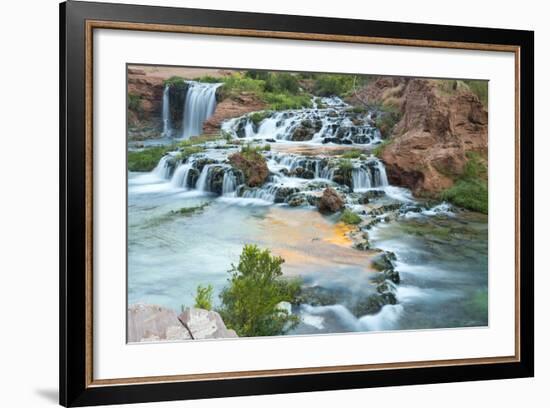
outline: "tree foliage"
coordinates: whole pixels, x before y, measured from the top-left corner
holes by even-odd
[[[300,281],[283,278],[281,266],[284,261],[281,257],[272,256],[268,249],[263,250],[254,245],[245,245],[237,265],[232,265],[228,285],[223,290],[220,295],[222,305],[219,312],[228,328],[235,330],[239,336],[249,337],[254,336],[271,336],[283,334],[295,326],[299,321],[297,316],[293,315],[279,306],[281,302],[294,302],[300,290]]]

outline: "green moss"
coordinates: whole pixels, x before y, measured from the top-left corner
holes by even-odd
[[[139,151],[129,151],[127,156],[128,164],[128,171],[136,171],[145,172],[153,170],[156,166],[160,160],[168,151],[173,150],[173,147],[160,146],[156,147],[147,148],[143,150]]]
[[[345,209],[340,216],[339,221],[348,224],[352,225],[356,225],[360,223],[362,220],[360,216],[353,212],[348,209]]]
[[[352,149],[354,150],[350,150],[343,153],[341,157],[345,159],[353,159],[360,158],[363,152],[357,149]]]
[[[487,166],[484,159],[477,153],[469,152],[467,154],[468,160],[465,165],[463,172],[452,187],[442,192],[441,199],[448,201],[460,207],[487,214],[488,212],[488,181]]]
[[[249,115],[249,119],[256,125],[258,125],[265,119],[270,116],[270,112],[268,111],[258,111],[260,112],[255,112]]]

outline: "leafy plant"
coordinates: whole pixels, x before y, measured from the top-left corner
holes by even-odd
[[[270,73],[267,77],[265,81],[265,88],[264,88],[266,92],[281,93],[298,94],[300,87],[296,76],[289,73],[283,73]]]
[[[361,157],[362,153],[361,151],[357,149],[352,149],[354,150],[350,150],[343,153],[341,157],[345,159],[355,159]]]
[[[354,82],[354,75],[323,74],[319,74],[316,78],[314,86],[314,91],[316,95],[325,96],[344,96],[352,90]]]
[[[254,336],[273,336],[283,334],[290,330],[298,324],[299,318],[278,306],[282,302],[295,302],[300,290],[300,281],[283,279],[281,266],[284,261],[281,257],[272,256],[269,250],[263,250],[254,245],[245,245],[237,265],[232,265],[228,286],[223,289],[220,295],[221,305],[219,312],[228,328],[234,329],[239,336],[249,337]]]
[[[208,310],[212,310],[213,304],[213,286],[209,284],[208,286],[203,286],[199,284],[197,287],[196,294],[194,298],[195,302],[194,308],[196,308]]]

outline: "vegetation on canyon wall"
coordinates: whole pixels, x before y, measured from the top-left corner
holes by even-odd
[[[442,192],[441,198],[450,202],[460,207],[487,214],[488,212],[488,190],[487,165],[484,159],[479,154],[472,152],[467,153],[468,160],[465,165],[463,173],[456,179],[454,185],[450,188]]]

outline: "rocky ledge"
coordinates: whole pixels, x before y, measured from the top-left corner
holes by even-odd
[[[127,342],[132,343],[141,342],[164,341],[200,340],[207,339],[232,338],[238,337],[234,330],[227,329],[220,315],[216,312],[195,308],[187,308],[178,316],[174,310],[156,305],[138,303],[128,306],[128,335]]]

